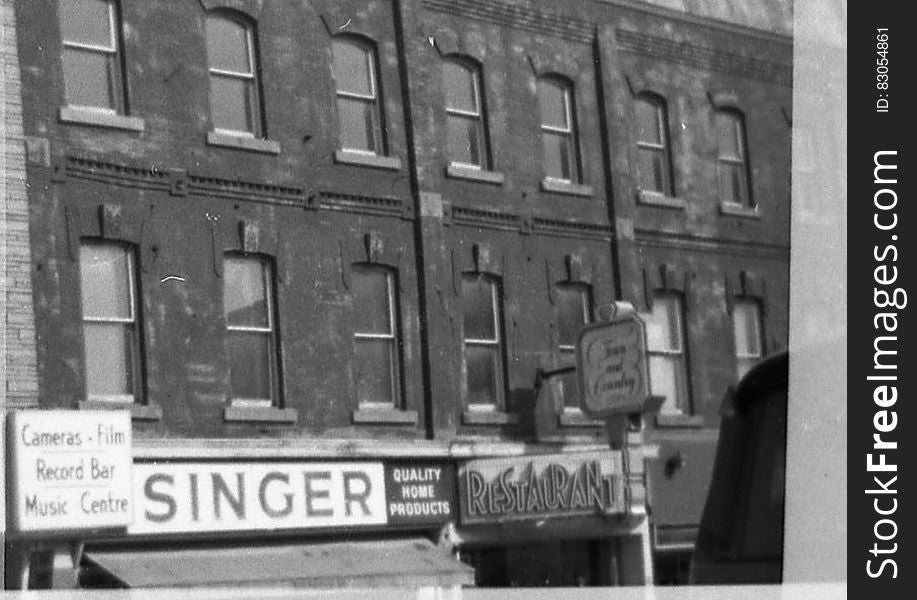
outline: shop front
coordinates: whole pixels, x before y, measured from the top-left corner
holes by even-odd
[[[475,567],[476,585],[500,587],[551,586],[602,586],[646,583],[648,576],[648,545],[646,521],[630,503],[623,451],[605,451],[531,455],[509,458],[471,460],[459,468],[459,525],[454,535],[462,560]]]
[[[446,461],[382,458],[302,460],[288,456],[254,460],[215,457],[160,460],[134,457],[129,416],[115,411],[70,413],[66,411],[33,411],[18,413],[10,424],[12,483],[7,581],[8,588],[256,586],[361,587],[424,587],[453,588],[474,583],[473,569],[454,558],[451,547],[441,542],[443,528],[455,518],[455,468]]]

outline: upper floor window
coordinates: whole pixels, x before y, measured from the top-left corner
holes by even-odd
[[[279,381],[274,303],[273,276],[272,264],[262,257],[232,253],[225,258],[223,278],[224,284],[223,294],[224,310],[227,329],[226,343],[230,366],[230,397],[233,404],[249,406],[273,406],[279,397],[278,385]]]
[[[71,106],[90,107],[113,113],[124,113],[124,98],[121,60],[119,54],[119,21],[115,4],[109,0],[62,0],[59,4],[58,14],[62,39],[62,64],[66,103]]]
[[[241,19],[218,13],[206,15],[206,37],[208,58],[210,118],[214,129],[221,132],[254,137],[262,137],[262,114],[257,63],[252,25]]]
[[[469,408],[485,408],[502,407],[503,397],[504,354],[502,335],[502,313],[498,281],[491,277],[476,273],[463,275],[462,286],[464,380],[465,399]]]
[[[580,284],[559,284],[555,290],[555,306],[558,328],[558,352],[560,359],[560,366],[569,366],[575,364],[575,357],[576,345],[580,331],[591,319],[590,291],[588,286]],[[575,408],[579,406],[579,399],[577,394],[576,373],[563,374],[560,380],[560,390],[565,408]]]
[[[451,59],[444,62],[443,68],[446,114],[447,158],[454,164],[484,169],[488,168],[488,154],[480,74],[479,70],[469,62]]]
[[[660,193],[668,196],[672,196],[672,183],[666,106],[662,99],[651,95],[640,95],[636,102],[636,111],[638,134],[638,150],[639,158],[638,173],[640,189]]]
[[[563,181],[578,182],[580,178],[577,132],[573,103],[573,94],[572,85],[561,79],[552,77],[538,78],[537,87],[540,111],[540,128],[543,145],[545,174],[549,178]]]
[[[82,243],[80,250],[80,274],[86,384],[86,395],[89,400],[132,402],[142,394],[142,338],[137,306],[137,288],[133,252],[127,247],[116,243]]]
[[[715,113],[715,119],[718,138],[718,150],[717,169],[719,197],[721,202],[736,205],[749,206],[753,205],[749,187],[749,180],[744,121],[741,113],[731,110],[720,110]]]
[[[657,294],[654,298],[651,314],[646,318],[647,348],[649,358],[651,391],[653,395],[664,396],[665,400],[659,411],[666,413],[680,413],[688,411],[688,392],[681,297],[674,294]]]
[[[736,299],[733,306],[733,323],[735,346],[737,380],[741,379],[763,356],[760,311],[759,305],[755,300],[741,299]]]
[[[353,320],[355,359],[353,367],[357,398],[360,405],[374,404],[399,405],[400,388],[398,334],[394,274],[388,270],[364,265],[358,265],[353,268],[351,277],[353,300]]]
[[[333,38],[332,43],[333,65],[333,73],[336,84],[336,95],[341,149],[376,154],[385,154],[382,120],[380,110],[380,97],[374,49],[367,43],[349,38]]]

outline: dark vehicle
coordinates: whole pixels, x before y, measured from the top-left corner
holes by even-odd
[[[784,533],[785,457],[788,375],[788,353],[782,352],[766,359],[751,369],[742,379],[731,396],[725,400],[712,480],[705,505],[692,563],[691,582],[695,584],[730,583],[781,583]]]

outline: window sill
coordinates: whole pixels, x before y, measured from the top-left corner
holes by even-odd
[[[401,162],[399,158],[375,154],[358,152],[346,150],[336,150],[334,154],[334,159],[336,163],[354,165],[389,170],[397,171],[401,169]]]
[[[757,207],[750,207],[725,202],[720,204],[720,214],[730,216],[759,219],[762,217]]]
[[[162,419],[162,407],[155,405],[145,405],[134,403],[105,401],[99,400],[90,400],[77,403],[80,410],[129,410],[132,421],[157,421]]]
[[[558,422],[561,427],[602,427],[606,423],[602,420],[593,418],[585,414],[579,409],[566,409],[559,416]]]
[[[571,181],[560,180],[551,178],[546,178],[541,181],[541,190],[545,192],[584,197],[591,197],[594,193],[592,186],[575,183]]]
[[[416,425],[418,421],[418,415],[417,411],[409,410],[400,410],[391,406],[375,407],[366,407],[359,408],[352,413],[352,419],[355,424],[369,424]]]
[[[116,114],[86,107],[70,106],[60,107],[59,118],[61,122],[70,123],[137,132],[143,132],[146,124],[142,118]]]
[[[655,420],[656,427],[675,428],[703,428],[704,424],[704,418],[699,415],[690,415],[674,413],[661,413],[656,415]]]
[[[281,145],[276,141],[233,134],[215,131],[211,131],[207,133],[206,140],[208,145],[243,150],[276,155],[281,152]]]
[[[297,420],[297,412],[295,409],[271,407],[245,406],[229,406],[224,409],[224,421],[229,422],[253,422],[262,423],[295,424]]]
[[[686,208],[686,203],[681,197],[669,196],[659,192],[644,190],[638,191],[638,204],[683,210]]]
[[[510,414],[493,410],[467,410],[462,413],[462,422],[466,425],[514,425],[518,423],[518,416],[514,414]]]
[[[452,163],[446,166],[446,176],[450,178],[474,181],[498,186],[504,184],[504,177],[503,173],[481,169],[454,163]]]

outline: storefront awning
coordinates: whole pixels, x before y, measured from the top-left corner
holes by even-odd
[[[398,587],[474,585],[474,569],[455,559],[444,549],[423,538],[412,539],[273,546],[139,550],[97,551],[87,549],[85,558],[122,585],[135,588],[152,587],[247,585],[330,587],[363,587],[394,586]]]

